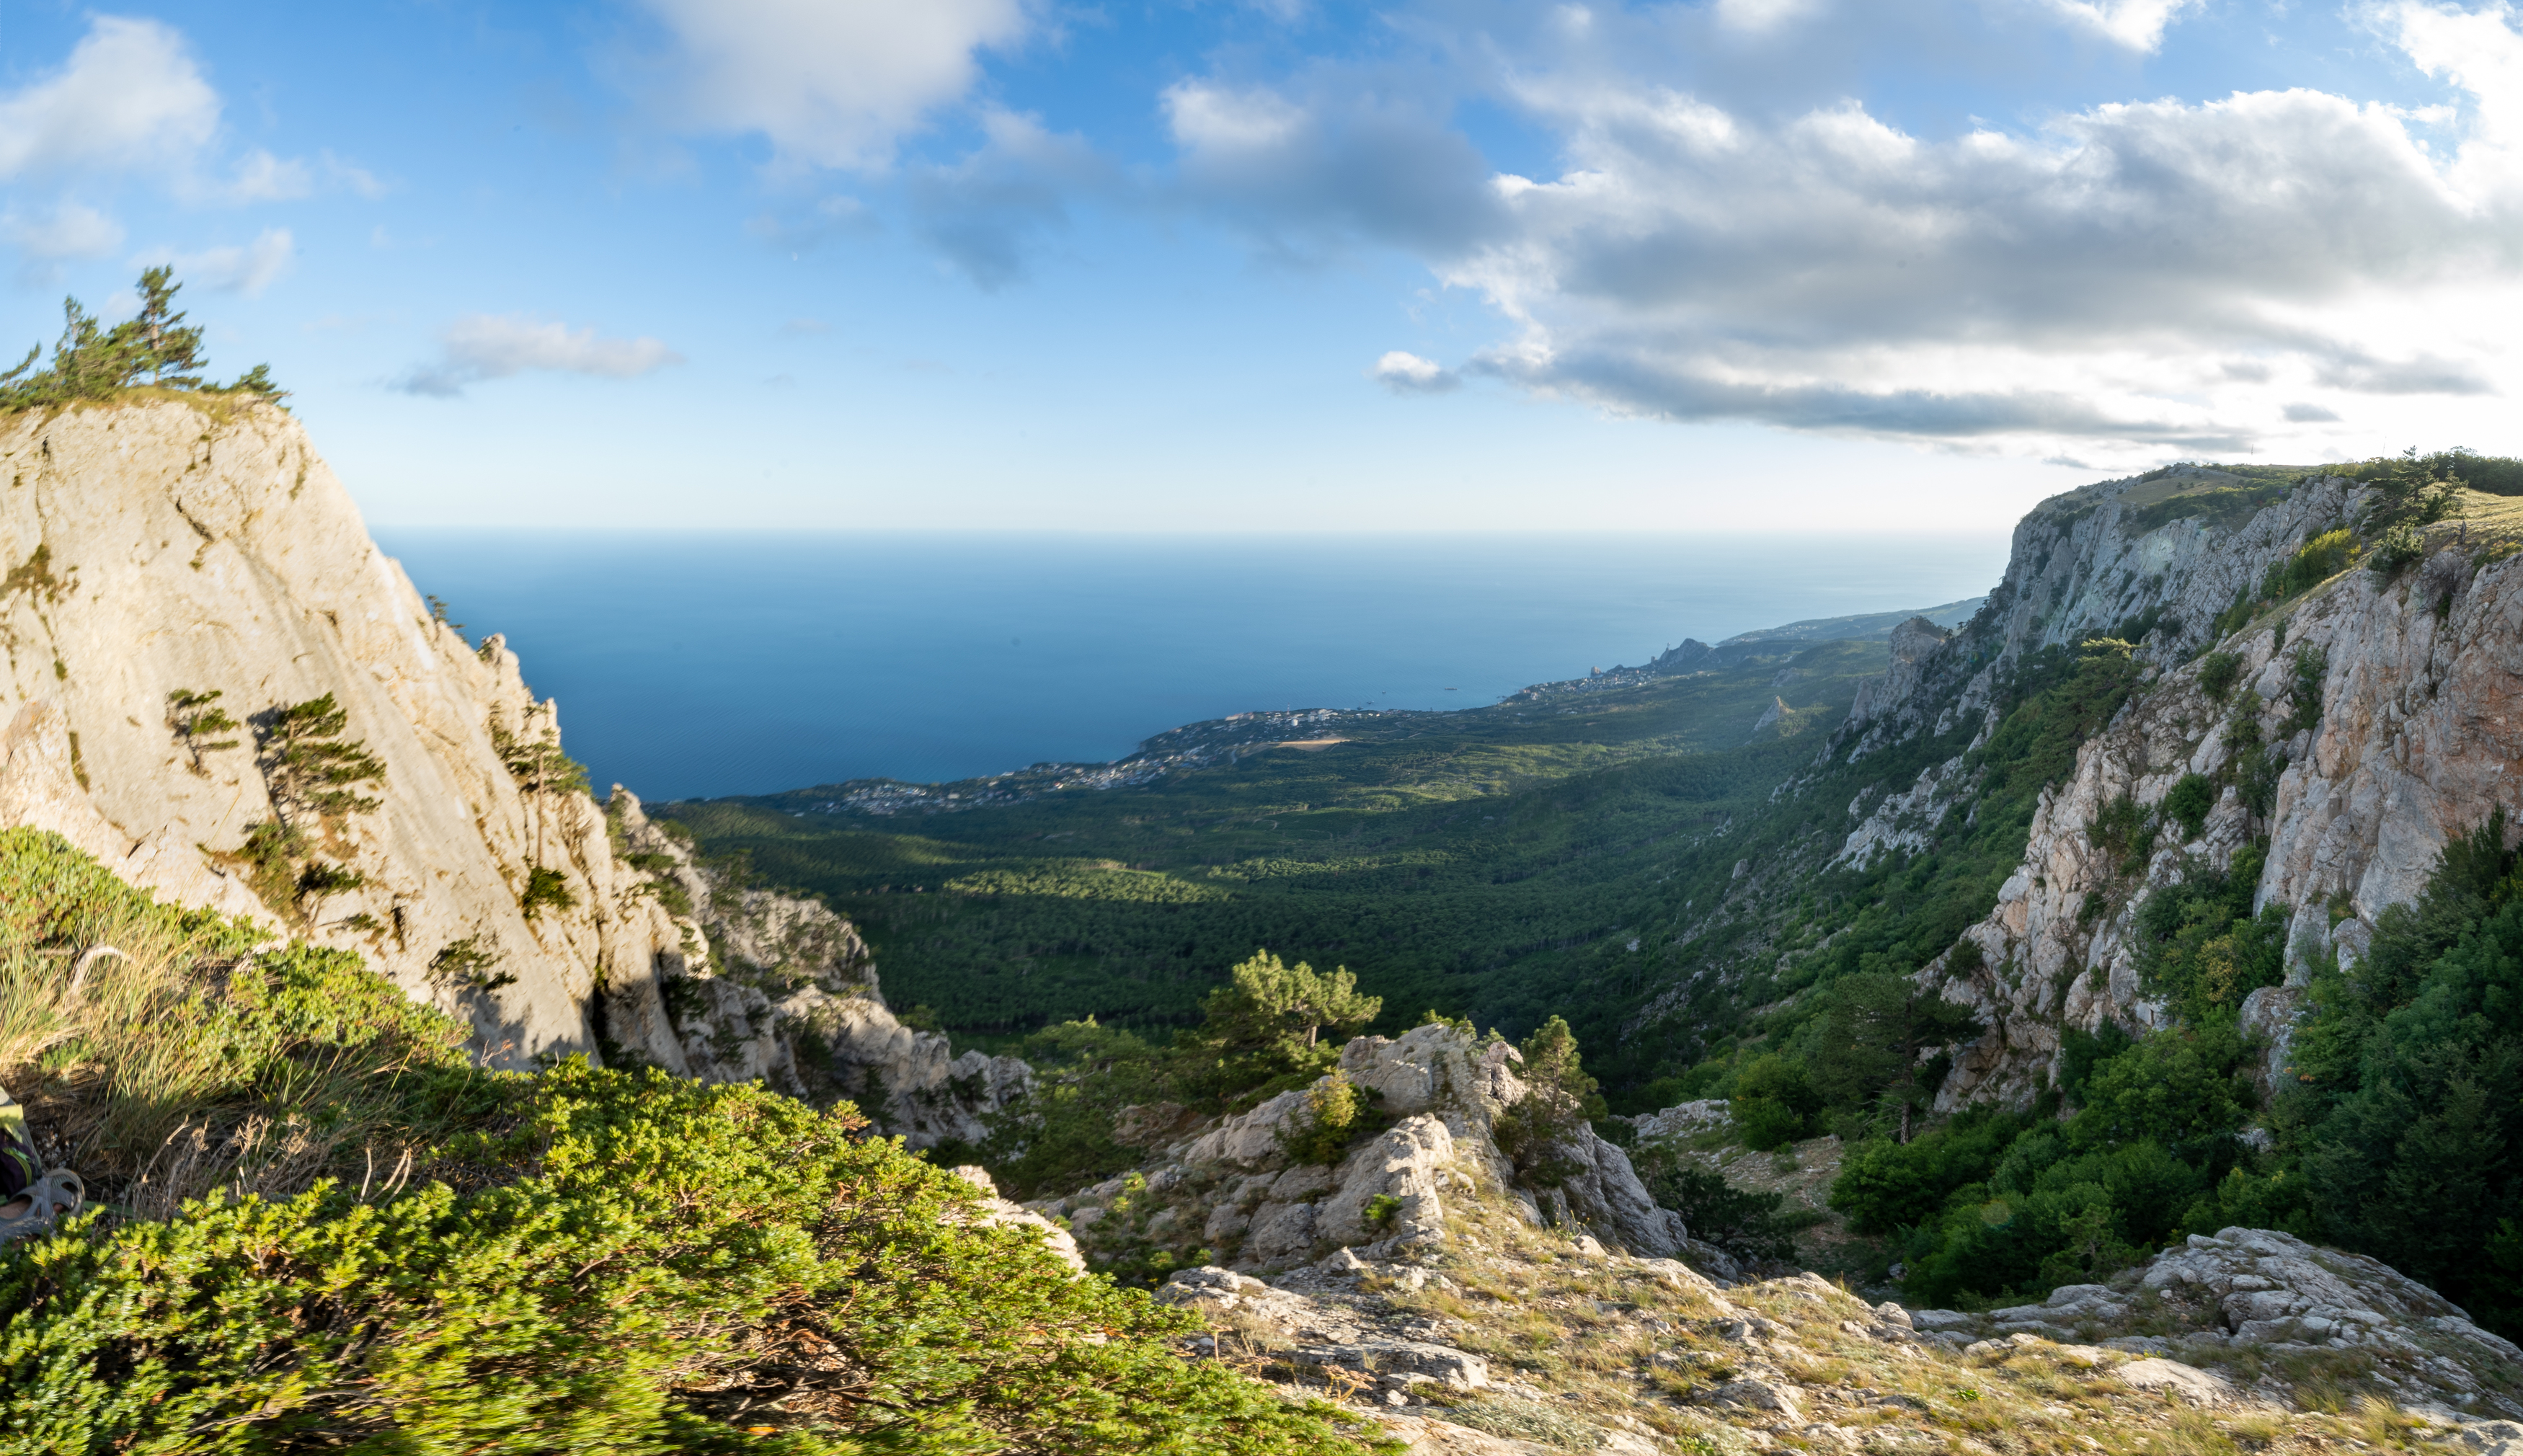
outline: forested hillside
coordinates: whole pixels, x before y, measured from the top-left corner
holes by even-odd
[[[896,1007],[923,1006],[961,1040],[995,1042],[1074,1017],[1155,1029],[1184,1024],[1228,966],[1264,945],[1294,960],[1346,964],[1386,998],[1397,1018],[1433,1008],[1517,1032],[1582,1003],[1593,1033],[1609,1038],[1623,1006],[1663,975],[1659,910],[1677,876],[1703,858],[1721,858],[1780,782],[1810,762],[1865,677],[1882,669],[1882,641],[1842,639],[1728,650],[1729,665],[1602,688],[1584,681],[1471,712],[1312,715],[1220,761],[1128,786],[1052,791],[1023,802],[948,811],[942,793],[987,794],[991,784],[942,785],[928,809],[883,815],[833,809],[839,790],[660,806],[721,861],[740,857],[763,881],[817,892],[867,933]]]

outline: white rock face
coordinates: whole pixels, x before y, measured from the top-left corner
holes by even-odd
[[[2215,1375],[2163,1358],[2150,1357],[2128,1362],[2116,1368],[2112,1373],[2118,1382],[2142,1391],[2171,1395],[2195,1407],[2215,1408],[2235,1403],[2236,1391],[2230,1383]]]
[[[1046,1248],[1079,1274],[1087,1273],[1085,1262],[1071,1233],[1038,1214],[1000,1197],[994,1181],[985,1168],[976,1165],[962,1165],[953,1169],[953,1174],[977,1188],[988,1198],[981,1224],[986,1227],[1004,1226],[1030,1229],[1039,1234]]]
[[[270,405],[206,399],[22,413],[0,421],[0,822],[54,829],[132,882],[173,900],[245,916],[360,955],[411,996],[470,1018],[482,1060],[510,1067],[552,1054],[616,1052],[708,1081],[762,1079],[788,1092],[859,1096],[881,1126],[921,1146],[982,1135],[979,1116],[1028,1085],[1023,1061],[950,1054],[945,1037],[904,1029],[885,1009],[858,932],[821,904],[755,890],[724,895],[618,786],[613,822],[583,788],[546,789],[509,766],[516,744],[559,739],[556,705],[533,697],[500,636],[474,648],[433,615],[398,565],[376,548],[347,493],[294,418]],[[264,904],[235,855],[251,825],[275,819],[273,788],[253,728],[206,736],[237,745],[192,753],[170,723],[168,695],[177,691],[220,693],[216,706],[239,720],[330,693],[349,716],[346,733],[384,763],[382,781],[356,786],[377,804],[318,832],[318,857],[364,878],[356,888]],[[555,878],[566,904],[520,905],[534,871]],[[678,885],[699,915],[679,916],[661,902],[662,883]],[[458,947],[488,959],[462,968],[445,959]]]
[[[2262,1082],[2282,1076],[2310,964],[2331,953],[2355,960],[2381,909],[2415,897],[2443,845],[2510,800],[2523,738],[2523,565],[2512,559],[2477,567],[2456,525],[2438,525],[2425,538],[2432,555],[2395,582],[2351,569],[2287,609],[2214,645],[2240,659],[2240,679],[2221,702],[2200,688],[2204,626],[2302,540],[2346,523],[2368,501],[2362,489],[2333,478],[2303,485],[2235,531],[2204,533],[2181,521],[2132,540],[2120,527],[2127,482],[2071,493],[2027,515],[1991,619],[1887,680],[1867,724],[1848,730],[1862,747],[1984,712],[1998,670],[2040,646],[2071,642],[2148,609],[2170,613],[2141,650],[2162,675],[2080,749],[2071,777],[2039,800],[2023,859],[1988,919],[1967,931],[1977,965],[1939,957],[1922,975],[1976,1014],[1985,1035],[1959,1051],[1936,1104],[1941,1111],[1990,1100],[2023,1106],[2059,1071],[2063,1031],[2115,1022],[2134,1034],[2164,1026],[2168,1010],[2145,993],[2128,934],[2139,905],[2195,861],[2220,870],[2260,832],[2269,838],[2257,903],[2292,907],[2288,986],[2255,990],[2243,1012],[2269,1045]],[[2259,702],[2258,730],[2285,762],[2266,822],[2255,818],[2232,787],[2223,788],[2195,838],[2165,832],[2133,881],[2094,840],[2098,816],[2123,794],[2152,809],[2189,773],[2215,776],[2235,759],[2236,714],[2247,699]],[[1841,847],[1842,863],[1924,847],[1924,831],[1964,785],[1958,759],[1879,803]],[[2314,706],[2297,703],[2298,661],[2309,652],[2321,664]],[[2307,733],[2289,724],[2308,705],[2319,724]],[[2327,909],[2336,902],[2353,915],[2334,927]]]
[[[535,792],[504,765],[495,733],[530,740],[558,732],[554,705],[534,698],[498,636],[476,650],[432,616],[400,568],[374,546],[348,495],[294,418],[268,404],[163,401],[17,414],[0,423],[0,645],[15,821],[56,827],[141,885],[179,900],[281,921],[303,916],[309,938],[359,953],[412,996],[469,1017],[484,1060],[516,1067],[546,1054],[595,1051],[589,1013],[597,986],[637,1040],[660,1022],[653,964],[680,937],[643,891],[644,877],[615,863],[602,815],[585,792]],[[219,691],[218,706],[239,719],[331,693],[349,716],[348,733],[386,765],[374,811],[348,816],[321,847],[321,858],[365,877],[357,888],[263,906],[226,856],[276,811],[251,729],[195,762],[168,724],[169,693]],[[571,904],[527,916],[519,900],[534,869],[554,873]],[[451,947],[467,945],[494,959],[466,982],[432,969]]]

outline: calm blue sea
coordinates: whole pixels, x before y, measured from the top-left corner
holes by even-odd
[[[567,745],[595,777],[660,799],[764,792],[877,775],[925,781],[992,774],[1041,761],[1107,761],[1175,725],[1255,709],[1379,706],[1432,709],[1484,705],[1527,684],[1642,661],[1689,635],[1709,641],[1792,620],[1941,604],[1988,590],[2004,569],[2004,536],[1756,538],[1664,535],[1273,537],[860,533],[664,534],[378,531],[380,541],[476,635],[505,632],[538,692],[558,697]]]

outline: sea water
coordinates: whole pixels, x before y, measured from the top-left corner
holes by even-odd
[[[1750,538],[1684,535],[1235,536],[888,533],[669,534],[379,530],[380,542],[475,636],[503,633],[536,692],[557,698],[567,746],[595,778],[660,799],[757,793],[877,775],[926,781],[982,775],[1045,761],[1108,762],[1157,731],[1244,710],[1318,707],[1441,709],[1486,705],[1528,684],[1643,661],[1688,636],[1707,641],[1794,620],[1932,606],[1978,594],[1998,582],[2008,547],[2003,535]]]

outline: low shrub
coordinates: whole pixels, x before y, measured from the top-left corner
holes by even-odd
[[[2212,700],[2221,703],[2226,699],[2239,678],[2242,660],[2238,654],[2226,652],[2212,652],[2202,660],[2198,681],[2202,689]]]
[[[2185,841],[2196,839],[2203,832],[2206,820],[2215,803],[2216,789],[2213,781],[2203,775],[2194,772],[2185,774],[2166,794],[2162,807],[2166,816],[2182,826]]]
[[[1032,1234],[984,1224],[972,1187],[875,1139],[847,1106],[822,1113],[755,1086],[705,1087],[661,1072],[597,1070],[578,1060],[510,1083],[512,1130],[476,1137],[469,1149],[491,1185],[467,1196],[443,1183],[375,1203],[328,1182],[287,1200],[210,1198],[177,1221],[82,1230],[0,1256],[0,1305],[15,1312],[0,1347],[0,1419],[25,1449],[165,1451],[676,1451],[1334,1452],[1357,1449],[1334,1434],[1326,1408],[1298,1409],[1224,1368],[1182,1361],[1164,1344],[1200,1322],[1095,1277],[1074,1277]]]

